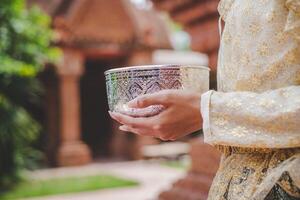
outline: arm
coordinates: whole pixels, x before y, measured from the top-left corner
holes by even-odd
[[[202,95],[201,109],[203,120],[203,126],[205,137],[205,141],[211,144],[225,145],[247,147],[260,147],[265,148],[269,147],[276,148],[283,148],[300,146],[300,86],[292,86],[290,87],[267,91],[261,94],[248,92],[238,92],[226,93],[210,91]]]
[[[221,144],[234,146],[251,147],[287,147],[300,146],[300,116],[299,112],[300,108],[300,86],[293,86],[276,90],[271,90],[261,94],[248,92],[242,92],[224,93],[211,91],[202,96],[202,110],[204,125],[205,140],[209,143],[214,144]],[[291,35],[296,41],[300,39],[300,0],[286,0],[286,6],[289,10],[284,31]],[[219,6],[220,11],[225,10],[224,6]],[[297,80],[295,84],[300,84]]]

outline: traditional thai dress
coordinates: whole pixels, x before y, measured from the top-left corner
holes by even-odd
[[[222,32],[218,66],[218,91],[210,91],[202,95],[201,110],[204,122],[203,128],[205,141],[219,149],[223,153],[220,165],[209,194],[209,200],[233,200],[300,199],[300,0],[221,0],[218,9],[221,17],[224,21],[225,25]]]

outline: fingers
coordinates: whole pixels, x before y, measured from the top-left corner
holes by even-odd
[[[175,90],[164,90],[151,94],[146,94],[137,98],[133,100],[128,103],[128,106],[134,108],[144,108],[153,105],[162,105],[166,107],[170,105],[173,101],[175,98]]]
[[[138,135],[145,136],[153,136],[153,138],[155,134],[153,133],[151,133],[145,129],[139,129],[131,127],[126,125],[123,125],[118,128],[121,130],[121,131],[134,133]]]
[[[171,134],[172,135],[162,134],[157,134],[157,132],[144,129],[133,128],[129,126],[125,125],[123,125],[119,127],[120,130],[125,132],[129,132],[142,136],[150,136],[158,138],[161,140],[166,141],[172,141],[176,140],[176,137]]]
[[[153,128],[153,120],[152,120],[149,118],[138,118],[130,117],[130,116],[119,113],[113,112],[109,112],[110,116],[115,120],[124,125],[126,125],[135,128],[146,128],[151,129],[152,126]]]
[[[171,138],[172,134],[166,134],[166,133],[163,128],[159,123],[151,123],[152,121],[148,118],[135,118],[125,115],[119,113],[109,112],[112,118],[119,122],[119,123],[123,125],[118,128],[123,131],[128,132],[134,133],[138,135],[148,136],[152,136],[158,138],[165,141],[169,140],[173,140],[173,138]]]
[[[133,128],[130,127],[125,125],[123,125],[119,127],[119,130],[126,132],[133,132]],[[136,133],[138,134],[137,131]]]

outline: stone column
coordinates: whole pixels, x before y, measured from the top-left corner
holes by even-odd
[[[176,181],[170,189],[161,193],[159,196],[159,200],[206,200],[208,195],[209,189],[211,185],[214,176],[218,168],[220,157],[220,153],[216,149],[209,145],[204,143],[203,139],[197,138],[191,142],[191,147],[190,154],[192,162],[192,166],[185,177]]]
[[[57,66],[57,70],[59,78],[59,92],[60,114],[60,144],[58,149],[57,162],[59,166],[64,166],[79,165],[89,163],[91,160],[91,154],[88,146],[81,141],[80,118],[80,105],[79,84],[79,80],[84,68],[83,63],[84,59],[82,55],[78,51],[70,49],[63,49],[63,57],[61,63]]]

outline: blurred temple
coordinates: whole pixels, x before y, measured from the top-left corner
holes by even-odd
[[[55,66],[47,65],[40,78],[44,85],[46,90],[43,109],[32,111],[45,128],[42,139],[47,156],[50,165],[63,166],[84,164],[99,158],[111,158],[134,159],[140,158],[140,147],[145,144],[157,143],[155,139],[119,133],[118,125],[109,118],[107,111],[106,87],[103,72],[110,68],[134,65],[167,63],[174,62],[182,64],[195,64],[208,65],[207,56],[193,52],[173,52],[167,27],[158,11],[162,11],[168,14],[172,20],[180,24],[191,37],[191,49],[196,52],[207,53],[209,60],[209,65],[212,70],[211,83],[214,88],[216,84],[216,76],[217,54],[219,45],[218,18],[217,7],[219,0],[147,0],[153,4],[153,9],[141,9],[136,7],[128,0],[27,0],[28,5],[36,4],[48,13],[52,18],[52,26],[56,34],[55,45],[61,48],[63,53],[61,62]],[[212,179],[218,167],[219,153],[198,138],[191,143],[191,152],[192,166],[186,177],[175,182],[174,186],[160,195],[160,200],[176,199],[193,200],[206,199]]]
[[[218,23],[219,15],[217,9],[218,4],[220,0],[152,0],[155,7],[160,10],[168,12],[172,20],[180,24],[184,27],[184,30],[188,32],[191,37],[191,50],[206,53],[209,57],[209,65],[212,70],[211,77],[211,83],[214,88],[216,84],[216,72],[217,60],[219,44],[219,36]]]
[[[111,134],[118,132],[113,123],[108,117],[104,75],[104,71],[113,66],[126,66],[152,63],[152,52],[156,49],[171,49],[167,29],[155,10],[140,10],[134,7],[129,1],[119,0],[55,0],[51,1],[45,0],[28,0],[29,5],[37,4],[53,18],[53,28],[56,34],[55,44],[63,50],[63,60],[56,66],[47,66],[45,71],[41,75],[41,79],[45,86],[46,93],[44,110],[38,119],[45,125],[45,132],[46,150],[50,165],[74,165],[88,163],[94,157],[104,156],[132,158],[136,153],[136,139],[133,135]]]

